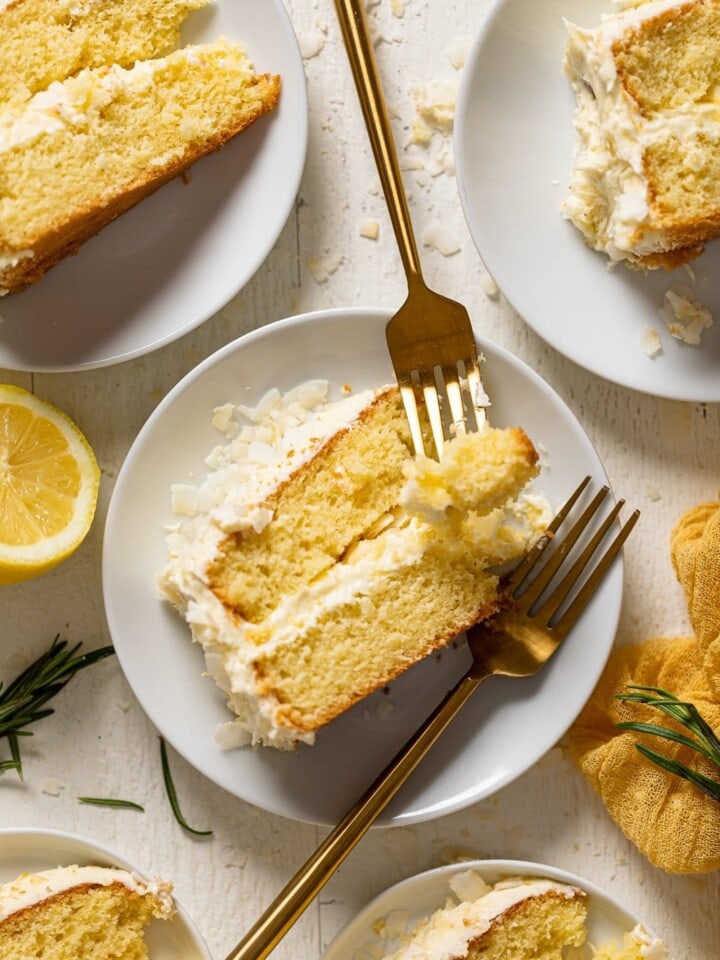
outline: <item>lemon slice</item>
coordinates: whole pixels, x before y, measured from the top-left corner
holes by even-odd
[[[80,544],[89,530],[96,508],[100,473],[94,454],[87,440],[70,418],[52,405],[19,387],[0,384],[0,584],[15,583],[45,573],[71,554]]]

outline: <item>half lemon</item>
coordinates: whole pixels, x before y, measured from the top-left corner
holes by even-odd
[[[56,566],[79,546],[90,528],[95,512],[99,487],[100,473],[94,454],[87,440],[73,421],[59,409],[20,387],[0,384],[0,584],[10,584],[41,575]]]

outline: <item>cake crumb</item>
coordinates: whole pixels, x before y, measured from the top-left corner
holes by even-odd
[[[661,491],[659,489],[654,483],[648,482],[645,489],[646,495],[651,501],[659,501],[662,497]]]
[[[446,228],[439,225],[435,225],[424,232],[423,239],[424,245],[436,250],[444,256],[451,256],[460,252],[461,246],[454,234]]]
[[[375,711],[378,718],[384,720],[395,710],[393,703],[388,700],[381,700],[378,704]]]
[[[322,256],[314,256],[308,257],[306,263],[313,277],[318,284],[325,283],[337,270],[343,261],[342,255],[337,253],[329,254]]]
[[[488,298],[492,300],[498,299],[499,295],[499,287],[492,277],[486,273],[482,273],[480,279],[480,283],[483,291]]]
[[[414,91],[413,95],[419,115],[433,128],[446,133],[452,129],[454,122],[458,88],[457,82],[453,80],[438,79],[430,81]]]
[[[303,31],[298,33],[298,43],[302,57],[305,61],[314,58],[323,50],[326,40],[327,30],[317,26],[309,30]]]
[[[54,797],[58,797],[66,788],[66,786],[63,782],[56,778],[47,778],[43,783],[41,787],[41,792],[46,795]]]
[[[459,71],[465,65],[470,48],[472,44],[472,35],[464,34],[452,38],[444,48],[443,52],[453,68]]]
[[[183,484],[179,483],[171,485],[171,509],[174,514],[182,516],[192,517],[197,514],[199,506],[198,490],[195,486],[188,484]]]
[[[383,936],[387,939],[394,939],[403,937],[407,935],[410,921],[410,910],[399,908],[391,911],[384,919]]]
[[[365,219],[360,223],[359,232],[360,236],[372,240],[377,240],[379,235],[379,224],[377,220],[371,219]]]
[[[416,115],[411,123],[409,143],[426,146],[432,141],[433,133],[437,132],[447,135],[453,130],[458,88],[457,81],[453,78],[449,80],[439,79],[430,81],[422,86],[411,90],[411,95],[415,103]]]
[[[659,336],[656,330],[652,327],[646,326],[641,330],[640,341],[642,350],[647,356],[651,358],[662,352],[662,344]]]
[[[232,418],[234,407],[232,403],[227,403],[217,407],[213,411],[212,422],[213,426],[221,432],[226,433],[230,428],[233,422]]]
[[[390,0],[390,5],[391,11],[394,16],[401,19],[404,15],[405,9],[405,4],[404,0]]]
[[[432,140],[432,130],[422,117],[416,115],[411,122],[409,139],[405,145],[415,145],[426,146]]]
[[[704,329],[712,325],[713,319],[710,310],[694,298],[691,291],[681,285],[666,290],[665,295],[665,302],[660,311],[668,330],[674,338],[678,339],[687,345],[696,346],[700,344],[701,336]]]

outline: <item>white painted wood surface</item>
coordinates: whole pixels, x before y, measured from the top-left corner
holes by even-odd
[[[0,677],[8,678],[45,648],[56,632],[92,647],[108,642],[100,585],[101,537],[114,478],[137,431],[164,394],[200,359],[248,330],[298,312],[337,305],[399,305],[404,293],[399,264],[330,0],[289,0],[289,9],[304,51],[311,110],[308,160],[297,206],[271,255],[247,288],[204,327],[147,357],[115,367],[76,374],[31,375],[0,371],[2,381],[21,384],[59,405],[77,420],[96,450],[103,474],[100,505],[92,532],[77,554],[54,572],[34,582],[0,589]],[[155,732],[128,689],[117,662],[111,660],[77,677],[57,700],[55,716],[36,727],[36,735],[24,744],[25,782],[6,774],[0,780],[0,825],[62,828],[91,837],[173,882],[217,958],[221,960],[326,832],[267,814],[225,794],[173,754],[176,785],[189,821],[215,830],[212,840],[191,840],[172,819],[164,794]],[[688,631],[683,595],[671,572],[668,547],[669,530],[685,509],[720,492],[720,408],[660,400],[614,386],[578,368],[538,340],[502,298],[485,295],[487,277],[465,227],[452,174],[429,175],[425,167],[436,147],[403,149],[407,187],[419,239],[441,223],[460,248],[450,257],[424,247],[423,258],[429,283],[466,303],[480,332],[502,344],[538,371],[573,409],[599,451],[615,489],[644,512],[627,549],[626,596],[618,643]],[[677,960],[706,960],[720,956],[720,876],[672,877],[651,866],[623,837],[560,746],[500,794],[463,812],[424,825],[371,832],[273,955],[280,960],[317,960],[336,932],[373,896],[397,880],[461,855],[530,859],[572,870],[605,887],[665,936]],[[483,0],[378,0],[370,7],[379,60],[400,144],[405,145],[415,109],[412,91],[431,81],[457,82],[459,76],[443,50],[456,38],[476,33],[487,5]],[[79,806],[80,794],[123,796],[145,802],[145,814]],[[379,221],[376,242],[359,234],[364,219]]]

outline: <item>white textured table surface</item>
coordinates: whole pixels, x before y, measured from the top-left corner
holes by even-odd
[[[21,384],[59,405],[77,420],[95,448],[104,475],[97,520],[83,547],[56,571],[34,582],[1,589],[0,677],[8,678],[44,649],[56,633],[91,647],[108,642],[100,585],[101,540],[106,509],[116,474],[136,433],[163,395],[200,359],[246,331],[291,314],[336,305],[399,305],[404,293],[399,264],[330,0],[290,0],[289,7],[305,56],[310,103],[310,142],[306,170],[296,208],[269,258],[245,290],[217,316],[175,344],[128,364],[77,374],[30,375],[1,371],[0,380]],[[155,732],[131,694],[117,663],[112,659],[76,677],[55,703],[56,715],[40,723],[24,746],[25,782],[6,774],[0,778],[0,824],[4,827],[36,826],[72,830],[108,845],[151,872],[171,879],[218,959],[224,956],[326,832],[261,812],[215,787],[175,755],[171,755],[177,788],[188,820],[215,830],[211,840],[192,840],[174,821],[165,800]],[[411,209],[420,240],[441,224],[460,249],[449,257],[426,245],[423,258],[429,284],[466,302],[479,332],[508,348],[540,373],[572,408],[599,451],[615,489],[643,511],[642,521],[628,544],[624,609],[618,642],[637,642],[650,637],[688,632],[683,595],[671,572],[668,533],[685,508],[717,496],[720,486],[720,408],[654,399],[607,383],[571,364],[539,340],[501,297],[487,296],[487,277],[465,227],[451,170],[432,176],[419,165],[430,157],[416,147],[403,153]],[[491,799],[452,816],[423,825],[371,832],[273,955],[280,960],[317,960],[333,936],[370,898],[395,881],[462,855],[536,860],[574,871],[605,887],[665,936],[677,960],[706,960],[720,955],[720,875],[672,877],[651,866],[619,832],[582,776],[558,746],[525,775]],[[401,146],[416,110],[412,91],[429,82],[459,80],[444,50],[459,37],[476,34],[486,5],[482,0],[375,0],[370,18],[378,37],[377,53]],[[146,813],[79,806],[77,794],[130,797],[145,802]],[[377,242],[360,235],[360,224],[368,218],[380,223]]]

